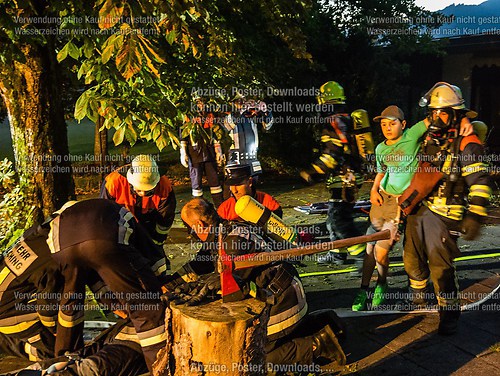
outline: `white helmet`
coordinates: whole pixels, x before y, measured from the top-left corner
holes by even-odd
[[[131,166],[127,172],[127,178],[128,182],[132,185],[135,190],[142,191],[148,191],[154,189],[160,180],[160,176],[157,163],[150,155],[138,155],[131,161]]]

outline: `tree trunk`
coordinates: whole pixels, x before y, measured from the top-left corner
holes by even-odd
[[[176,376],[199,375],[207,376],[214,375],[232,375],[236,376],[259,375],[265,375],[266,371],[264,347],[266,338],[269,313],[264,303],[254,299],[249,299],[242,301],[224,304],[220,300],[200,306],[171,305],[168,318],[171,314],[171,339],[167,346],[168,351],[162,352],[154,368],[154,375],[161,375],[166,374]],[[171,367],[169,371],[164,373],[168,363]]]
[[[95,164],[100,167],[101,182],[103,180],[106,174],[107,158],[108,151],[107,147],[108,137],[107,129],[99,130],[102,126],[104,122],[104,118],[99,115],[95,126],[94,147],[94,156]]]
[[[24,44],[19,46],[24,58],[23,61],[11,61],[7,63],[0,63],[0,91],[8,111],[16,168],[21,185],[25,187],[30,201],[35,207],[34,220],[41,220],[63,204],[67,200],[74,197],[74,188],[68,148],[67,133],[58,85],[57,64],[54,53],[54,48],[49,37],[45,46]]]

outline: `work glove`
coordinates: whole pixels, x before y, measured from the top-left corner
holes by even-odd
[[[481,221],[481,216],[473,213],[467,213],[463,219],[461,225],[462,238],[465,240],[473,240],[477,238],[480,233]]]
[[[225,156],[222,151],[222,149],[220,143],[218,143],[218,142],[214,144],[214,147],[216,155],[216,160],[217,164],[219,167],[223,167],[224,166],[226,161]]]
[[[197,286],[192,290],[190,292],[188,298],[187,296],[183,298],[183,302],[188,306],[194,306],[200,304],[206,297],[215,298],[217,294],[221,288],[220,274],[216,273],[212,273],[201,277],[197,282]]]
[[[180,161],[182,165],[186,168],[188,168],[188,156],[186,150],[187,145],[185,142],[181,142],[180,153]]]

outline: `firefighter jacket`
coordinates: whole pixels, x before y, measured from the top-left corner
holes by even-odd
[[[265,301],[271,305],[270,316],[268,327],[268,340],[272,341],[285,336],[292,332],[307,312],[307,304],[304,290],[295,268],[287,262],[281,262],[264,266],[236,271],[232,272],[235,279],[244,295],[254,297]],[[203,244],[195,259],[182,267],[178,272],[185,281],[196,281],[199,275],[213,272],[216,268],[218,241],[218,233],[222,228],[222,246],[228,256],[242,255],[247,253],[268,252],[272,251],[272,241],[268,240],[262,232],[261,228],[238,222],[224,222],[223,226],[216,229]]]
[[[165,343],[164,306],[160,299],[161,285],[164,281],[167,265],[162,249],[154,244],[129,211],[117,204],[108,200],[92,199],[78,202],[61,211],[50,223],[50,230],[47,240],[52,256],[57,263],[64,278],[64,286],[60,302],[55,350],[57,356],[81,348],[83,344],[83,330],[85,295],[85,285],[93,283],[99,278],[109,289],[120,306],[110,308],[126,311],[134,326],[150,371],[157,352]]]
[[[231,196],[220,205],[217,210],[219,216],[225,220],[236,221],[242,221],[242,219],[236,214],[235,210],[235,206],[237,201],[235,197]],[[252,197],[264,206],[280,217],[282,217],[283,213],[282,209],[279,203],[270,195],[266,193],[259,191],[255,191]]]
[[[465,136],[448,140],[441,146],[428,137],[423,146],[423,158],[430,158],[432,163],[440,169],[443,174],[443,178],[423,202],[430,210],[439,215],[459,222],[464,216],[466,211],[483,219],[487,214],[487,207],[492,193],[490,180],[488,172],[488,166],[484,161],[484,151],[481,143],[476,135]]]
[[[228,114],[224,121],[224,126],[229,133],[232,140],[232,144],[229,149],[229,154],[227,160],[227,165],[236,164],[247,164],[251,166],[252,170],[252,175],[261,174],[262,168],[257,156],[259,144],[259,138],[257,124],[258,119],[262,122],[265,130],[269,130],[273,123],[273,116],[270,110],[267,114],[261,113],[253,114],[253,112],[248,110],[240,114],[234,113]]]
[[[36,225],[29,229],[9,248],[0,255],[0,333],[21,338],[27,338],[35,336],[42,329],[41,324],[55,334],[58,304],[63,283],[61,274],[57,265],[52,258],[46,240],[49,229]]]
[[[124,166],[118,170],[113,172],[106,177],[101,188],[100,197],[114,201],[124,207],[131,212],[148,232],[156,244],[162,244],[165,240],[175,217],[176,199],[170,180],[166,176],[162,176],[154,191],[154,195],[147,197],[139,197],[133,190],[126,177],[128,166]]]

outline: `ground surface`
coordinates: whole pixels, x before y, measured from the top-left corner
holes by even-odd
[[[445,375],[454,374],[467,375],[500,374],[500,291],[492,298],[477,309],[462,314],[459,334],[449,337],[443,337],[436,334],[438,318],[436,313],[384,315],[347,318],[348,338],[345,346],[349,364],[341,369],[336,369],[334,373],[369,375]],[[360,284],[360,276],[347,270],[353,269],[353,261],[349,260],[347,266],[319,266],[313,259],[298,268],[300,273],[329,273],[303,277],[310,309],[333,308],[345,313],[350,306]],[[484,227],[481,238],[474,242],[459,242],[464,256],[476,255],[478,259],[456,262],[460,286],[462,290],[496,274],[500,274],[500,257],[489,257],[500,252],[500,226],[491,224]],[[278,179],[271,184],[263,184],[258,188],[274,195],[283,206],[285,222],[296,225],[315,225],[319,228],[324,227],[325,215],[305,215],[294,210],[293,206],[322,201],[327,197],[327,192],[322,184],[307,186],[298,180],[290,179],[286,180]],[[186,239],[186,231],[177,215],[167,248],[173,271],[197,251]],[[391,267],[389,285],[392,295],[389,304],[395,303],[406,288],[406,277],[402,266]],[[190,197],[190,187],[176,187],[179,210]],[[391,255],[391,263],[397,265],[402,262],[402,247],[399,243]],[[0,361],[0,372],[20,365],[18,361],[4,359]],[[367,217],[357,217],[356,223],[362,231],[367,225]],[[500,216],[499,209],[493,209],[492,216]],[[368,185],[361,192],[361,196],[366,196]],[[490,222],[496,222],[496,218],[490,218]]]

